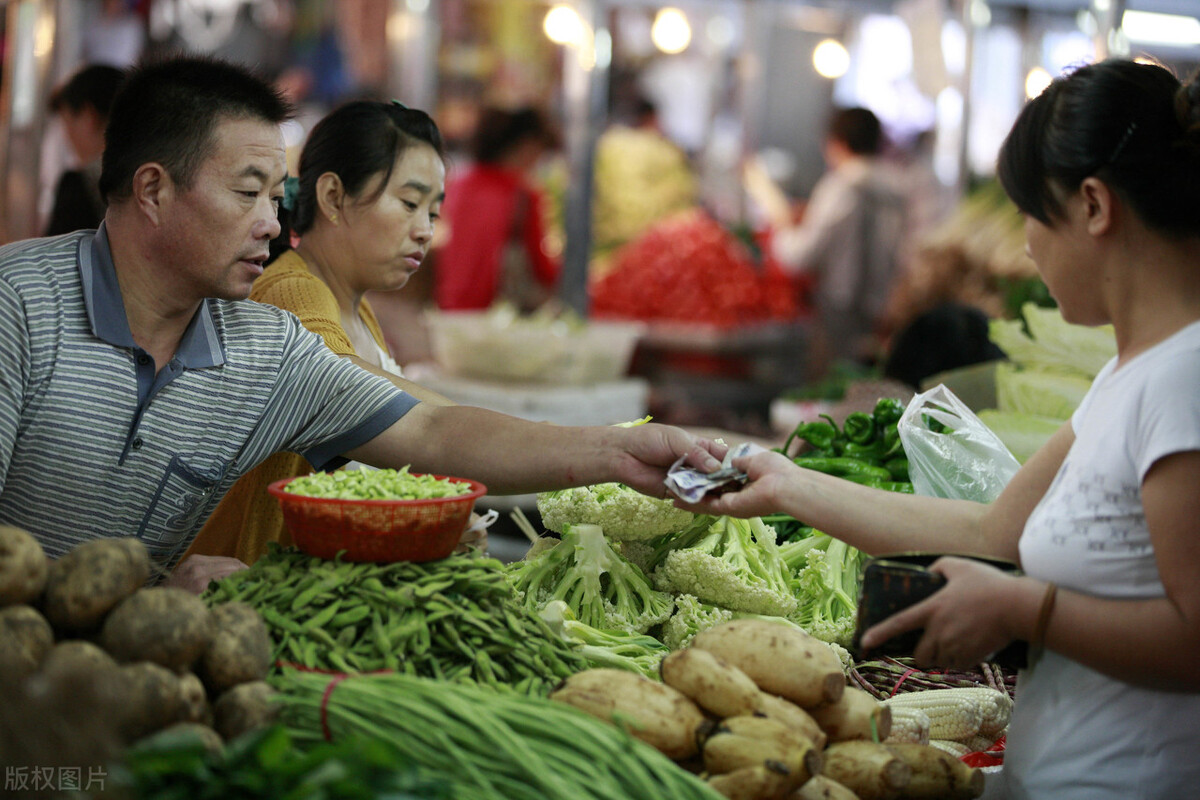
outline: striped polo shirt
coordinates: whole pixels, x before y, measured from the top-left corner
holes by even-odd
[[[103,536],[138,536],[161,567],[171,569],[220,498],[237,479],[273,453],[284,449],[302,454],[318,469],[337,465],[343,452],[370,441],[418,402],[389,382],[334,354],[289,312],[249,301],[205,300],[191,321],[172,360],[157,373],[152,358],[133,342],[103,224],[99,230],[17,242],[0,248],[0,521],[32,531],[51,558],[59,556],[81,541]]]

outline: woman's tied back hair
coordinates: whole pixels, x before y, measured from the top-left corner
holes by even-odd
[[[1041,95],[1026,104],[1000,150],[997,173],[1006,192],[1021,211],[1050,226],[1063,216],[1063,200],[1089,176],[1097,176],[1115,190],[1148,227],[1170,237],[1200,237],[1200,82],[1195,75],[1184,85],[1164,66],[1119,59],[1111,59],[1075,69],[1055,79]]]

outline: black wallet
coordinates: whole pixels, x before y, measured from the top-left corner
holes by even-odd
[[[861,636],[869,628],[897,612],[930,596],[946,582],[940,574],[929,571],[928,567],[943,555],[968,558],[985,563],[1012,574],[1020,574],[1016,564],[1005,560],[962,554],[907,553],[870,558],[865,565],[861,585],[857,625],[852,644],[855,657],[860,660],[869,660],[880,655],[899,657],[912,656],[923,632],[920,628],[895,636],[868,652],[861,647]],[[1023,641],[1014,641],[993,656],[989,661],[1004,668],[1021,669],[1027,665],[1028,645]]]

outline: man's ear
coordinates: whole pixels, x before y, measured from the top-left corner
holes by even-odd
[[[1079,191],[1083,204],[1086,228],[1089,234],[1099,236],[1109,232],[1116,221],[1118,201],[1115,193],[1108,184],[1091,175],[1081,183]]]
[[[135,173],[132,183],[132,194],[134,202],[139,211],[155,226],[161,224],[164,204],[170,201],[175,195],[176,188],[165,168],[156,162],[148,162],[140,167]]]
[[[317,213],[336,224],[342,213],[345,196],[344,186],[339,176],[332,172],[324,172],[317,180],[315,194],[317,206]]]

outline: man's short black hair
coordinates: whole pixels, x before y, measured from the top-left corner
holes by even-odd
[[[881,152],[883,141],[881,123],[877,116],[868,109],[859,107],[838,110],[830,120],[829,131],[830,137],[844,144],[854,153],[860,155],[873,155]]]
[[[75,111],[79,111],[87,107],[93,108],[102,119],[107,119],[119,86],[124,76],[123,70],[109,65],[97,64],[84,67],[75,73],[50,96],[49,108],[56,113],[66,108]]]
[[[255,119],[278,125],[290,117],[292,108],[270,84],[244,68],[215,58],[186,56],[151,61],[132,69],[116,95],[107,125],[99,188],[106,201],[131,195],[133,176],[142,165],[155,161],[164,167],[174,182],[187,189],[200,166],[212,151],[214,130],[220,121],[231,119]]]

